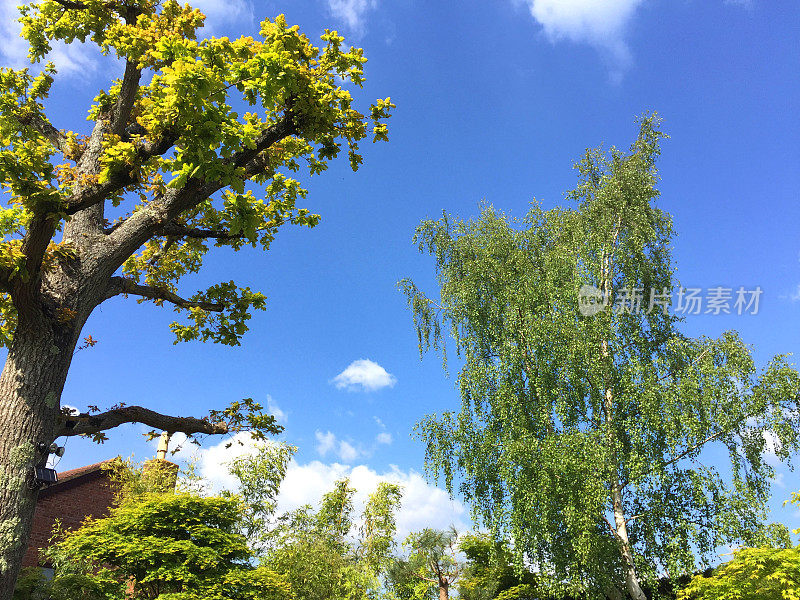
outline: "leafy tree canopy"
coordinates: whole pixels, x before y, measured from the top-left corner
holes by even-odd
[[[242,513],[238,499],[162,493],[137,496],[113,509],[108,517],[88,522],[79,529],[68,533],[48,552],[58,575],[44,589],[54,599],[72,600],[83,597],[99,600],[117,600],[122,597],[146,600],[194,600],[199,597],[220,600],[284,599],[291,597],[289,584],[277,574],[263,567],[253,567],[250,562],[253,555],[239,529]],[[132,592],[128,589],[134,579]]]
[[[421,251],[433,255],[439,280],[439,298],[430,298],[409,280],[402,280],[419,334],[420,350],[442,347],[449,333],[464,364],[457,375],[462,410],[426,417],[417,427],[427,446],[427,465],[453,491],[456,487],[497,539],[506,538],[559,589],[577,595],[644,598],[641,580],[654,584],[659,572],[675,577],[710,561],[717,546],[759,539],[773,469],[763,458],[768,435],[777,440],[778,458],[788,459],[798,446],[800,378],[785,356],[777,356],[759,371],[749,349],[734,331],[715,339],[686,337],[679,329],[681,319],[657,301],[677,289],[671,257],[673,234],[670,215],[657,207],[657,159],[663,134],[655,114],[640,120],[640,131],[629,151],[589,149],[577,164],[578,186],[566,196],[576,207],[545,210],[536,202],[524,220],[514,221],[486,206],[478,219],[463,221],[447,215],[437,221],[423,221],[414,235]],[[581,287],[590,286],[607,308],[594,314],[582,314],[578,300]],[[713,445],[730,456],[730,477],[708,462],[704,451]],[[633,306],[632,290],[643,292],[641,307]]]

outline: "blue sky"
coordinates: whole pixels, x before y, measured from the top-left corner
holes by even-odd
[[[389,96],[398,106],[390,122],[390,143],[364,146],[364,167],[354,175],[343,161],[312,181],[306,206],[324,217],[317,228],[282,230],[269,252],[220,253],[209,257],[205,273],[184,283],[188,294],[209,282],[232,279],[267,293],[268,311],[254,315],[241,348],[171,342],[171,311],[116,298],[99,308],[84,330],[100,342],[76,356],[62,401],[80,408],[121,402],[198,416],[244,396],[270,403],[286,424],[285,440],[300,447],[284,505],[311,500],[338,475],[350,472],[363,487],[388,474],[409,486],[404,527],[467,522],[461,506],[421,480],[423,448],[409,436],[414,423],[426,414],[459,406],[453,379],[444,379],[438,356],[419,357],[411,319],[395,283],[406,275],[433,292],[433,262],[410,245],[413,229],[423,217],[438,217],[443,209],[466,218],[476,214],[482,199],[513,215],[523,216],[534,196],[547,207],[558,205],[576,181],[572,166],[587,146],[628,146],[636,132],[635,115],[657,109],[671,138],[662,145],[660,206],[674,215],[677,236],[674,251],[680,281],[691,287],[763,288],[758,315],[689,316],[687,333],[713,336],[737,328],[762,366],[773,354],[800,351],[800,202],[800,142],[797,121],[800,99],[798,37],[800,6],[795,1],[653,0],[508,0],[447,2],[411,0],[298,0],[288,3],[202,0],[213,34],[255,34],[259,20],[282,12],[313,39],[326,27],[337,28],[365,49],[367,82],[360,101]],[[51,114],[58,127],[79,127],[91,96],[122,68],[82,49],[58,49],[63,76],[52,94]],[[135,425],[117,430],[103,447],[72,438],[59,470],[122,454],[145,458],[154,453]],[[775,519],[800,528],[800,512],[779,506],[800,485],[795,474],[781,469],[775,485]],[[1,19],[0,52],[7,63],[21,60],[9,18]],[[223,452],[210,439],[202,456],[207,473],[218,478]],[[1,0],[0,17],[8,17],[13,1]],[[357,360],[349,375],[336,378]]]

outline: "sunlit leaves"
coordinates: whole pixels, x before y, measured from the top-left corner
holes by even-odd
[[[170,216],[122,262],[122,273],[133,281],[179,296],[178,284],[185,275],[200,272],[206,252],[213,246],[268,248],[280,228],[287,224],[314,227],[320,217],[297,205],[308,193],[294,173],[320,174],[344,148],[354,171],[362,162],[358,144],[367,137],[369,121],[375,141],[386,140],[386,122],[394,106],[388,98],[379,100],[366,111],[356,110],[352,93],[364,83],[364,51],[347,45],[337,32],[325,30],[320,48],[281,15],[261,22],[260,37],[196,39],[205,17],[199,11],[171,0],[135,0],[121,4],[91,0],[76,2],[32,1],[22,8],[23,37],[29,42],[31,61],[42,61],[56,42],[90,42],[124,62],[128,92],[119,79],[97,94],[88,112],[90,121],[95,121],[97,161],[79,162],[90,140],[67,130],[61,132],[48,122],[43,105],[56,72],[49,63],[37,76],[25,70],[3,69],[0,78],[0,186],[11,192],[10,204],[0,212],[0,231],[9,238],[0,248],[0,266],[6,265],[5,277],[24,276],[25,260],[18,244],[32,218],[47,219],[58,231],[75,208],[99,189],[108,189],[99,202],[121,207],[115,222],[107,224],[109,234],[141,210],[157,209],[165,198],[200,189],[207,193]],[[237,345],[252,310],[264,308],[264,296],[231,283],[216,284],[176,307],[188,313],[189,324],[172,324],[178,340],[199,339]],[[222,312],[189,306],[202,303],[225,304]],[[159,305],[167,301],[161,293],[143,296]],[[233,108],[244,102],[254,108],[243,115]],[[57,165],[54,156],[60,152],[67,161]]]

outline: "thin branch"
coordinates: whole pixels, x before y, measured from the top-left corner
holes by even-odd
[[[94,415],[88,414],[61,417],[62,422],[55,437],[64,436],[90,435],[111,429],[126,423],[141,423],[150,427],[172,433],[181,432],[187,435],[200,434],[226,434],[229,429],[226,423],[212,423],[206,420],[192,417],[178,417],[166,415],[138,406],[125,406]]]
[[[693,360],[689,367],[690,368],[694,366],[697,363],[709,352],[710,348],[706,348],[704,351]],[[658,378],[657,383],[668,377],[673,375],[673,372],[668,372]]]
[[[170,291],[162,287],[145,285],[139,284],[132,280],[122,277],[115,276],[111,278],[106,294],[106,299],[122,294],[130,294],[157,301],[166,301],[182,308],[200,308],[207,311],[214,312],[222,312],[225,308],[224,304],[201,301],[193,301],[187,300]]]
[[[662,464],[662,468],[668,466],[677,462],[689,454],[699,449],[707,443],[716,439],[725,433],[724,429],[708,436],[703,440],[689,447],[668,461]]]
[[[141,70],[136,61],[127,60],[119,94],[112,119],[112,128],[111,132],[117,135],[123,135],[132,111],[135,102],[141,76]]]

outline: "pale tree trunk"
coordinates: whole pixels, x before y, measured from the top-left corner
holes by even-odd
[[[623,567],[625,574],[625,586],[630,597],[634,600],[646,600],[646,597],[641,587],[635,568],[631,546],[629,540],[622,498],[622,489],[617,481],[615,486],[612,483],[612,500],[616,531],[616,535],[619,546],[620,553],[623,561]]]
[[[608,340],[604,339],[601,343],[600,352],[605,364],[603,413],[605,419],[607,443],[611,458],[610,479],[609,483],[614,522],[612,530],[618,546],[625,576],[625,588],[632,600],[647,600],[637,576],[627,529],[623,497],[623,491],[619,476],[619,461],[616,449],[617,440],[614,431],[614,395],[610,373],[613,365],[613,356]],[[609,311],[613,306],[614,254],[622,223],[621,215],[617,221],[610,238],[608,250],[603,252],[601,260],[600,282],[600,290],[608,304]]]
[[[33,470],[46,456],[36,448],[38,443],[49,445],[55,438],[54,432],[57,426],[61,395],[74,349],[76,335],[69,331],[54,331],[51,321],[39,313],[40,319],[21,317],[0,378],[0,499],[0,600],[11,600],[22,558],[26,550],[38,493],[33,478]]]
[[[632,600],[647,600],[636,573],[632,550],[629,539],[624,507],[622,487],[620,483],[618,471],[618,460],[615,448],[615,439],[613,435],[613,424],[612,420],[614,399],[612,390],[608,386],[605,392],[604,408],[609,444],[612,457],[610,488],[611,500],[614,517],[614,525],[613,532],[617,542],[625,575],[625,588]],[[604,356],[608,355],[608,345],[604,340],[603,345]]]

